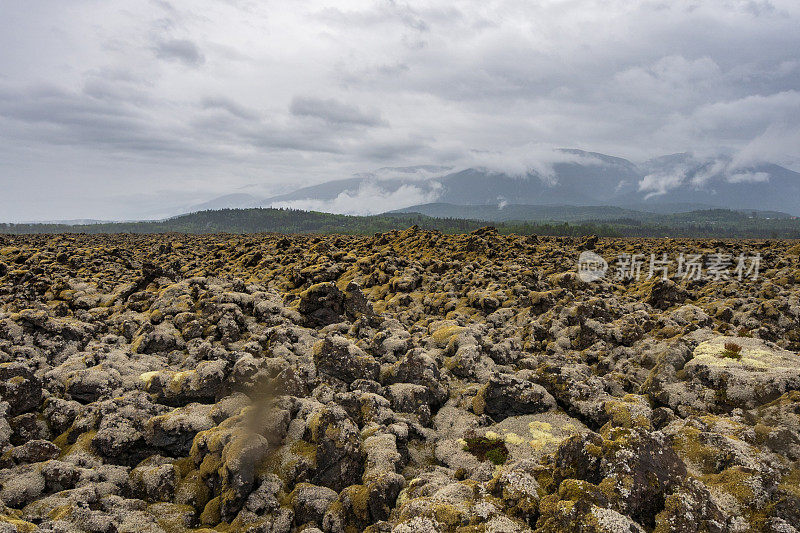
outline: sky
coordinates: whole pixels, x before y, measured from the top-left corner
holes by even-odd
[[[271,195],[384,167],[416,165],[477,166],[516,170],[533,167],[552,156],[554,147],[574,147],[642,161],[669,153],[728,154],[739,160],[765,160],[800,170],[800,4],[795,0],[634,1],[630,0],[381,1],[141,0],[0,0],[0,221],[92,218],[110,220],[160,217],[224,194]]]

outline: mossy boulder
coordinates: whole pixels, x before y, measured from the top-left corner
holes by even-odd
[[[164,502],[173,500],[180,478],[178,469],[171,460],[160,456],[152,456],[138,465],[131,472],[129,476],[129,485],[132,496],[151,502]]]
[[[303,440],[314,445],[314,470],[311,475],[310,482],[340,491],[346,487],[360,482],[364,471],[364,455],[360,445],[359,431],[357,427],[342,408],[334,405],[321,408],[314,412],[309,419]]]
[[[196,403],[192,403],[184,407],[177,408],[167,413],[150,418],[145,424],[144,435],[147,444],[155,448],[165,451],[174,456],[185,456],[190,451],[194,437],[201,431],[207,430],[215,426],[215,422],[211,415],[213,406]]]
[[[0,398],[9,404],[8,413],[13,416],[29,411],[39,406],[42,399],[42,388],[40,380],[36,377],[31,369],[19,362],[0,363]]]
[[[314,346],[313,352],[314,362],[319,372],[324,375],[328,375],[349,383],[359,379],[378,380],[380,372],[380,366],[378,362],[353,343],[340,334],[327,337]]]
[[[789,391],[800,389],[800,356],[761,339],[725,336],[719,336],[699,344],[694,350],[691,358],[684,368],[685,381],[664,386],[670,404],[677,408],[683,404],[700,406],[704,402],[712,412],[726,412],[736,408],[751,408],[769,403]],[[740,346],[737,357],[726,356],[726,344]]]
[[[145,391],[152,395],[155,401],[168,405],[179,406],[186,405],[193,401],[214,401],[226,391],[230,363],[224,359],[218,359],[211,361],[202,361],[194,369],[181,371],[155,371],[142,374],[140,379]]]
[[[336,499],[338,495],[335,491],[329,488],[307,483],[298,483],[288,497],[294,511],[295,523],[298,526],[310,524],[321,527],[323,518],[329,507]]]
[[[497,420],[501,420],[507,417],[548,411],[556,407],[555,399],[541,386],[531,381],[508,374],[495,374],[489,380],[478,392],[472,401],[473,410],[477,415],[486,414]]]
[[[640,429],[612,428],[602,436],[594,433],[572,437],[560,445],[554,457],[549,480],[543,476],[550,489],[561,486],[567,480],[576,480],[589,483],[602,493],[604,499],[591,502],[601,506],[607,506],[634,519],[640,524],[653,527],[656,515],[664,509],[665,499],[682,486],[687,477],[687,469],[680,457],[669,447],[663,434]]]

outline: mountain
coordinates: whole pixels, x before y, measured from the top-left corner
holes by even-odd
[[[387,214],[404,213],[418,213],[429,217],[463,219],[469,218],[487,221],[556,221],[573,222],[615,220],[623,219],[642,220],[655,215],[613,206],[527,205],[510,204],[501,207],[496,205],[458,205],[443,203],[428,203],[393,211]]]
[[[529,204],[580,204],[603,203],[618,194],[633,191],[639,176],[635,165],[627,160],[596,153],[577,150],[561,150],[567,161],[554,163],[552,177],[533,172],[519,177],[483,168],[471,168],[446,174],[448,167],[423,166],[387,168],[353,178],[338,180],[299,189],[291,193],[264,199],[261,206],[291,206],[293,202],[314,200],[319,202],[332,201],[344,195],[359,199],[367,192],[386,197],[413,190],[419,195],[439,202],[465,205],[496,204],[510,201]]]
[[[698,203],[733,209],[751,209],[780,211],[800,215],[800,174],[775,164],[763,163],[744,165],[736,165],[727,157],[699,159],[689,154],[674,154],[649,161],[642,165],[643,176],[639,190],[617,198],[615,204],[637,203],[641,205],[673,203]]]
[[[447,173],[452,167],[432,165],[418,165],[405,167],[384,167],[370,172],[358,173],[354,177],[330,181],[315,185],[303,187],[291,192],[269,197],[258,197],[247,194],[231,194],[218,197],[204,203],[194,205],[183,212],[191,212],[212,209],[262,207],[290,207],[299,202],[314,202],[321,203],[333,201],[342,196],[357,197],[360,191],[368,189],[372,192],[378,191],[380,194],[389,195],[396,193],[404,187],[412,187],[419,190],[424,195],[435,195],[435,190],[440,186],[431,179]]]
[[[357,190],[362,184],[367,182],[369,178],[353,178],[336,180],[312,186],[304,187],[289,193],[262,199],[261,202],[266,205],[272,205],[287,202],[310,199],[319,200],[329,200],[334,199],[344,192]],[[388,190],[392,190],[393,185],[387,181],[385,185]]]
[[[291,193],[261,199],[248,195],[227,195],[197,206],[191,210],[234,207],[289,207],[347,214],[373,214],[433,203],[469,206],[504,206],[508,204],[548,206],[613,206],[632,210],[666,214],[716,208],[783,212],[800,216],[800,173],[770,163],[738,164],[726,156],[703,158],[687,153],[667,155],[637,164],[622,158],[574,149],[562,149],[554,153],[554,163],[538,165],[521,176],[486,168],[470,168],[453,171],[449,168],[430,165],[407,167],[389,167],[343,179],[301,188]]]
[[[592,203],[592,197],[584,188],[576,187],[571,183],[561,183],[560,181],[553,185],[547,183],[534,174],[518,177],[482,169],[468,169],[442,177],[437,180],[442,186],[440,194],[437,198],[437,202],[462,205],[499,204],[510,202],[532,204],[572,203],[581,204]]]
[[[800,216],[800,174],[772,163],[736,167],[728,158],[698,159],[688,154],[679,154],[649,161],[639,167],[626,160],[599,154],[570,150],[564,152],[581,156],[579,161],[554,164],[551,177],[534,172],[521,177],[480,169],[469,169],[437,178],[442,187],[436,202],[463,205],[503,205],[507,203],[537,205],[606,205],[653,212],[671,213],[714,208],[786,212]]]
[[[693,223],[706,222],[711,220],[722,221],[739,220],[744,217],[752,218],[754,212],[749,210],[745,212],[713,209],[678,210],[667,213],[660,213],[630,209],[614,206],[533,205],[510,204],[502,206],[494,205],[458,205],[443,203],[428,203],[392,211],[386,215],[415,213],[436,218],[471,219],[495,222],[520,221],[542,222],[550,221],[578,223],[619,221],[662,222],[666,220],[686,220]],[[769,211],[755,211],[756,219],[789,219],[793,216],[786,213]],[[676,207],[681,204],[668,204]]]
[[[198,211],[219,209],[232,208],[245,208],[256,207],[261,204],[262,199],[254,195],[242,193],[235,193],[222,196],[214,199],[210,201],[194,205],[187,210],[193,212]]]

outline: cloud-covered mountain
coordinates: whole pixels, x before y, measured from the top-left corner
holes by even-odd
[[[800,216],[800,174],[780,166],[767,163],[743,163],[726,156],[703,158],[689,154],[672,154],[637,164],[622,158],[572,149],[558,151],[562,158],[523,173],[516,173],[483,167],[455,170],[437,166],[393,167],[299,189],[290,193],[259,200],[249,195],[230,195],[202,204],[203,208],[264,206],[297,208],[349,214],[372,214],[435,202],[456,205],[495,205],[501,207],[508,204],[543,205],[603,205],[666,213],[713,207],[785,212]]]
[[[203,203],[191,206],[191,211],[213,210],[217,209],[234,208],[247,208],[259,206],[264,200],[257,196],[245,193],[234,193],[219,197]]]
[[[438,179],[452,171],[451,167],[427,165],[404,167],[384,167],[371,172],[360,173],[351,178],[331,181],[316,185],[301,188],[291,192],[266,198],[258,198],[248,194],[236,194],[222,196],[201,204],[194,205],[184,210],[186,212],[208,209],[252,207],[285,207],[345,214],[374,214],[409,206],[434,201],[440,196],[442,186]]]
[[[643,175],[636,191],[616,198],[616,203],[644,205],[693,202],[735,209],[753,209],[781,211],[796,215],[800,214],[800,174],[775,164],[765,163],[740,164],[728,157],[719,157],[706,159],[698,158],[690,154],[676,154],[651,160],[640,167]]]
[[[698,224],[729,222],[745,219],[786,219],[797,218],[783,212],[752,210],[741,211],[718,209],[700,204],[666,204],[663,210],[657,211],[651,209],[637,210],[614,206],[535,205],[511,204],[502,206],[494,205],[458,205],[443,203],[428,203],[393,211],[387,214],[418,214],[435,218],[480,220],[495,222],[524,221],[533,222],[566,222],[570,223],[603,222],[629,224],[633,221],[657,225],[679,222]]]

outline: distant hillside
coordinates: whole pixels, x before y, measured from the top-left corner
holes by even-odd
[[[757,211],[743,212],[715,209],[676,210],[668,213],[658,213],[612,206],[537,205],[523,205],[511,204],[502,206],[494,205],[458,205],[443,203],[429,203],[392,211],[387,214],[417,213],[431,217],[473,219],[495,222],[504,221],[525,221],[598,222],[628,219],[644,222],[651,221],[656,223],[668,220],[708,220],[709,213],[716,213],[715,217],[720,221],[728,220],[737,222],[754,216],[761,219],[776,218],[793,218],[790,214],[770,211]]]
[[[412,225],[445,233],[466,233],[487,225],[487,220],[455,218],[437,218],[418,213],[390,213],[373,216],[352,216],[286,209],[255,208],[208,210],[175,217],[168,220],[126,223],[106,223],[82,225],[50,224],[0,224],[0,233],[15,234],[38,233],[232,233],[320,233],[369,234],[407,228]],[[554,235],[582,235],[595,234],[601,236],[770,238],[800,238],[800,221],[796,218],[754,218],[744,213],[726,210],[709,210],[667,215],[648,214],[616,208],[584,208],[583,218],[566,222],[554,220],[526,221],[506,220],[491,223],[502,233]],[[598,214],[604,215],[612,218],[598,219]]]
[[[380,216],[354,216],[278,208],[252,208],[248,209],[231,209],[207,210],[178,216],[164,220],[80,225],[62,224],[0,224],[0,233],[14,234],[37,233],[189,233],[318,233],[367,234],[406,228],[414,224],[449,233],[468,231],[484,226],[485,222],[473,220],[444,220],[416,214],[400,214]]]
[[[553,205],[555,206],[520,205],[512,204],[501,207],[494,205],[458,205],[443,203],[429,203],[393,211],[390,213],[419,213],[427,216],[441,218],[468,218],[489,221],[563,221],[568,222],[594,220],[605,220],[625,218],[643,219],[644,213],[618,207]]]

